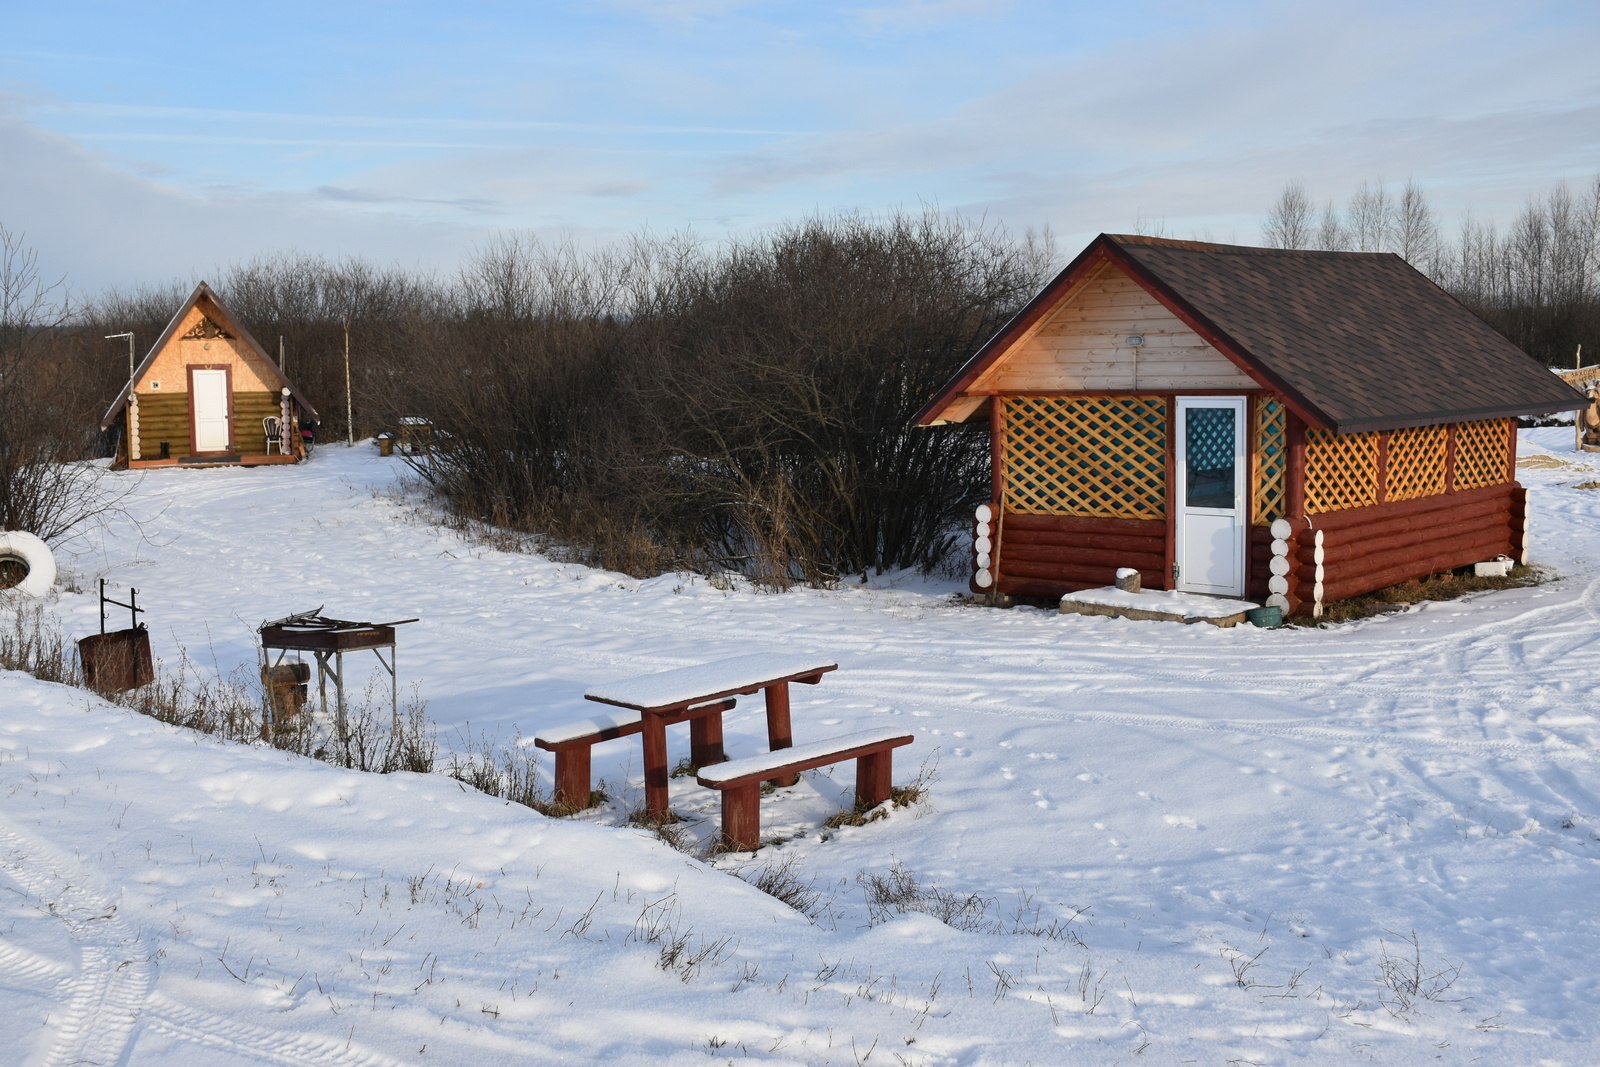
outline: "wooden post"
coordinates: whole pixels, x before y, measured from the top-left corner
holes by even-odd
[[[1003,401],[1001,397],[995,395],[990,402],[991,472],[991,499],[997,502],[1003,499],[1005,451]],[[998,511],[994,519],[999,520]]]
[[[1305,518],[1306,473],[1306,425],[1293,411],[1286,411],[1287,462],[1286,471],[1286,515],[1292,522]]]
[[[1383,431],[1378,434],[1377,464],[1376,475],[1375,503],[1381,504],[1387,501],[1387,480],[1391,431]]]
[[[583,744],[571,748],[558,750],[555,755],[555,801],[558,805],[576,810],[582,810],[589,806],[591,787],[591,745]]]
[[[792,747],[792,733],[789,695],[787,682],[781,682],[764,688],[766,716],[770,750],[775,751]],[[794,786],[798,780],[798,774],[772,779],[780,787]]]
[[[1183,431],[1177,423],[1177,407],[1175,394],[1165,397],[1166,410],[1165,419],[1167,427],[1166,454],[1166,516],[1163,573],[1160,588],[1173,589],[1177,587],[1176,562],[1176,523],[1177,509],[1180,505],[1176,497],[1176,447],[1177,435]]]
[[[351,386],[349,335],[350,318],[346,317],[343,322],[344,332],[344,364],[347,406],[347,443],[353,444],[353,406]]]
[[[884,749],[862,755],[857,760],[856,792],[855,797],[857,808],[863,810],[877,806],[889,798],[892,788],[892,749]]]
[[[1506,481],[1511,482],[1516,480],[1516,468],[1518,437],[1518,428],[1516,418],[1507,419],[1508,429],[1508,452]]]
[[[725,847],[740,851],[753,851],[760,846],[759,816],[760,782],[752,782],[723,789],[722,808],[722,830]]]
[[[1447,424],[1446,433],[1445,478],[1444,493],[1455,491],[1455,471],[1460,423]]]
[[[710,766],[725,761],[722,715],[719,713],[701,716],[690,720],[691,748],[691,762],[696,768]]]
[[[665,725],[659,716],[646,712],[641,714],[641,726],[645,780],[645,812],[653,817],[666,817],[670,812],[668,756],[665,733]]]

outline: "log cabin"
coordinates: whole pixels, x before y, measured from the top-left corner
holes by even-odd
[[[1577,410],[1585,399],[1394,254],[1279,250],[1103,233],[979,350],[915,419],[922,426],[987,420],[992,452],[991,500],[977,514],[973,591],[1045,598],[1112,583],[1120,569],[1138,570],[1142,587],[1254,599],[1296,614],[1320,615],[1325,604],[1502,555],[1527,561],[1526,493],[1515,479],[1517,416]]]
[[[122,421],[116,460],[130,468],[232,464],[247,466],[298,462],[307,456],[300,425],[317,419],[316,410],[203,281],[178,310],[103,417],[102,432]]]

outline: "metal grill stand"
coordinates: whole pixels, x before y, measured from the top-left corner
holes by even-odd
[[[320,615],[320,608],[263,624],[259,629],[263,650],[269,660],[275,650],[278,658],[269,665],[280,666],[288,651],[311,652],[317,663],[319,700],[324,716],[328,710],[327,681],[331,675],[335,689],[335,721],[341,739],[348,737],[344,655],[348,651],[371,650],[390,676],[393,729],[399,729],[395,631],[396,626],[419,620],[407,619],[384,623],[373,623],[333,619]]]

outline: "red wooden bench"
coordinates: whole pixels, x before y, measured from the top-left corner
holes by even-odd
[[[914,736],[887,729],[866,731],[722,763],[699,771],[697,778],[699,784],[722,791],[722,833],[725,844],[732,849],[753,851],[760,846],[760,789],[762,782],[789,779],[803,771],[854,759],[857,763],[855,802],[859,809],[870,808],[888,799],[892,788],[892,749],[912,743]]]

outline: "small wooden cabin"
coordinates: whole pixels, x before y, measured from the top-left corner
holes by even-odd
[[[314,408],[249,333],[227,311],[208,284],[201,282],[174,316],[103,417],[101,430],[125,420],[117,451],[118,462],[134,468],[228,464],[253,465],[299,462],[306,454],[300,431],[302,421],[318,418]]]
[[[976,354],[915,420],[923,426],[987,419],[992,443],[992,500],[976,539],[974,591],[1049,597],[1112,583],[1119,568],[1137,568],[1143,586],[1253,599],[1316,615],[1323,604],[1500,555],[1526,560],[1526,495],[1515,479],[1516,416],[1579,409],[1585,399],[1393,254],[1274,250],[1123,235],[1101,235]]]

